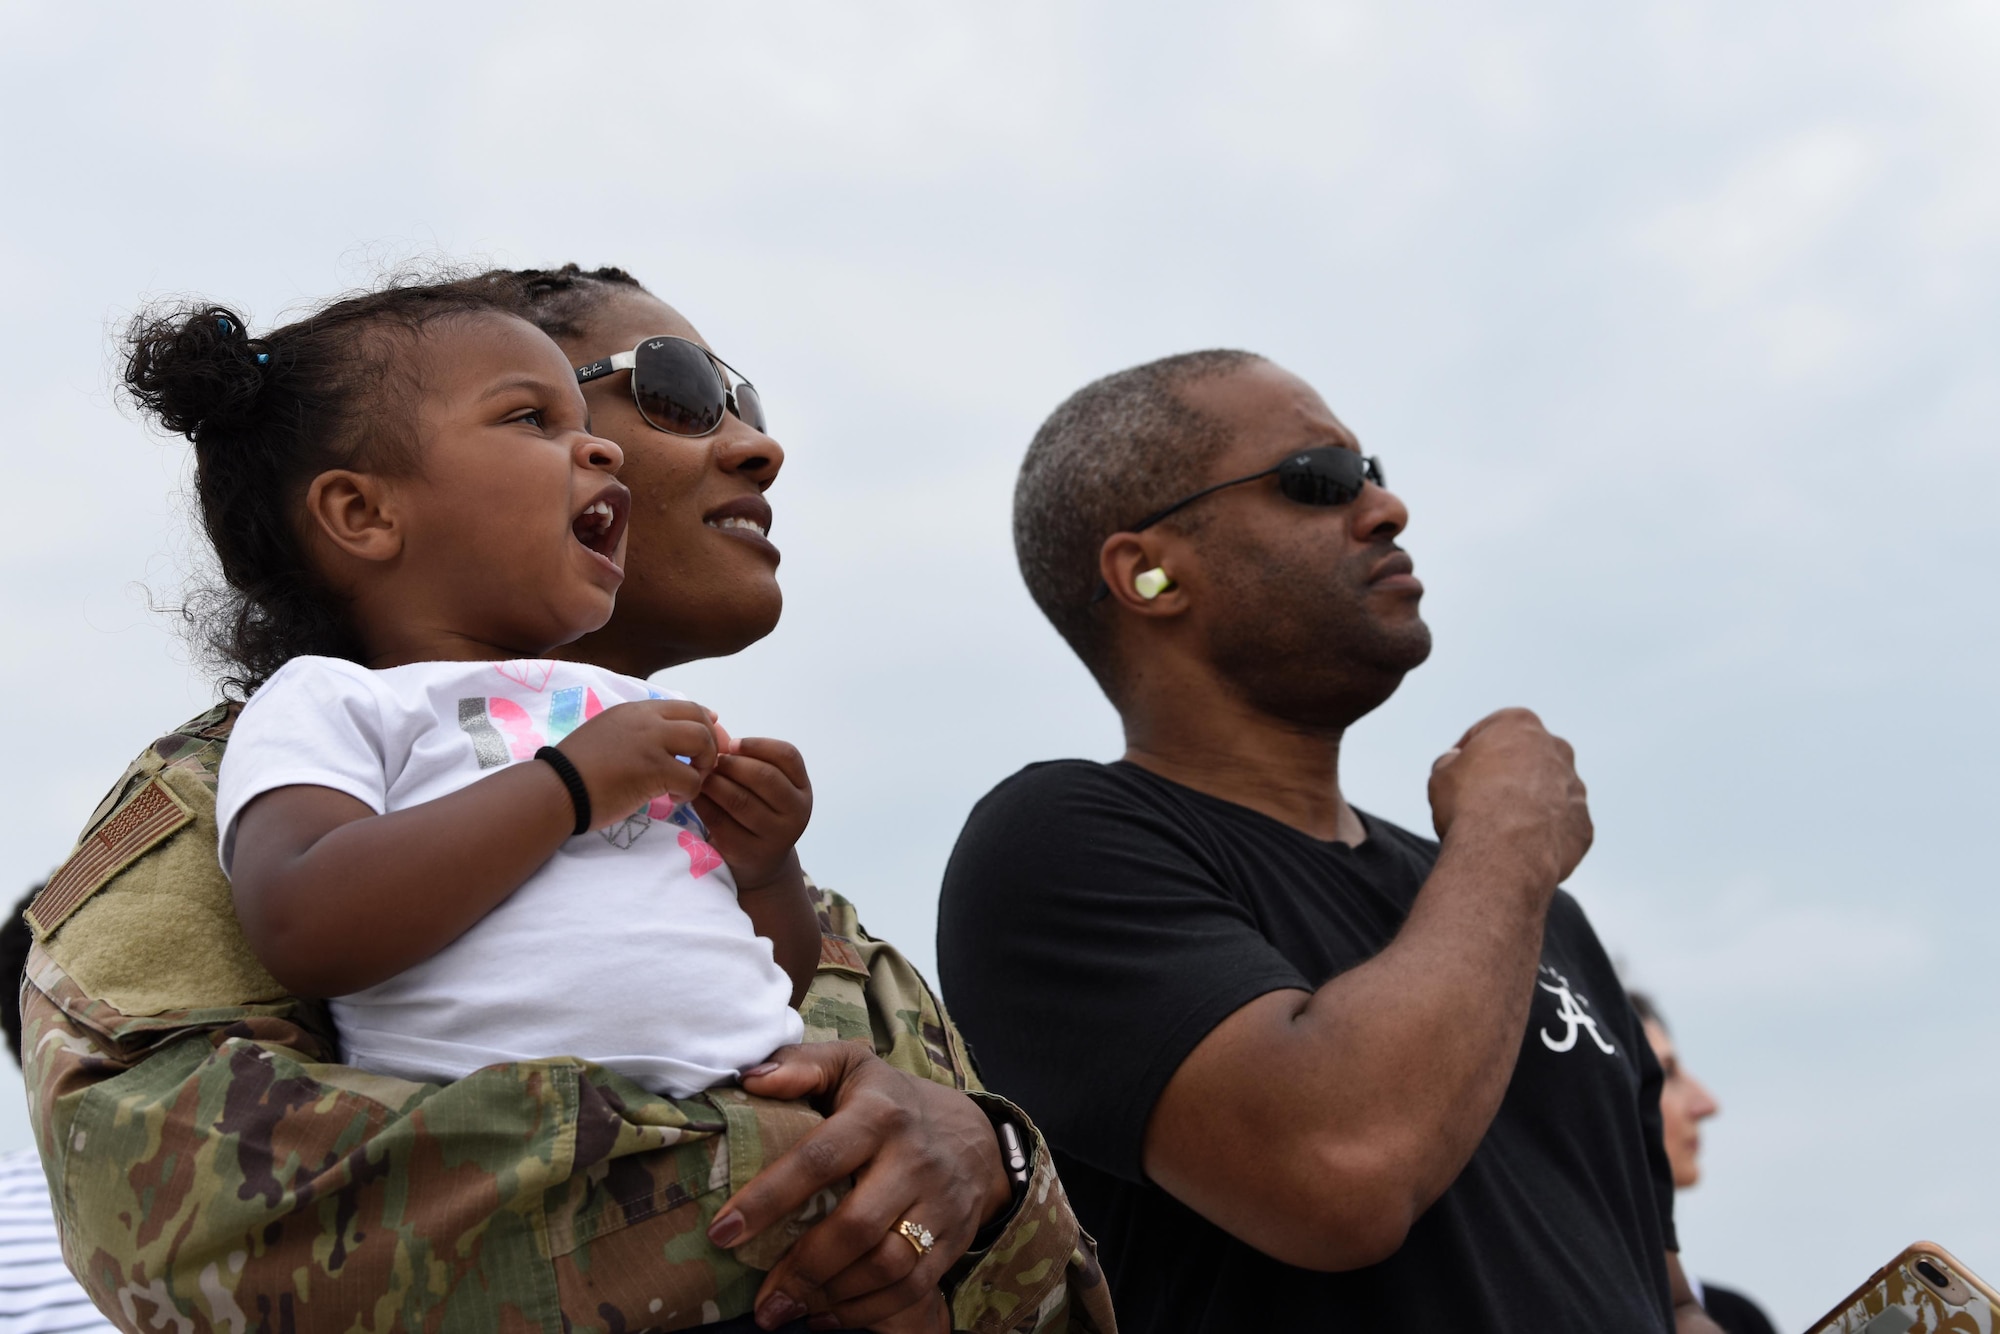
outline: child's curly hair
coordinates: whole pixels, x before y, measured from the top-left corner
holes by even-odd
[[[481,314],[517,313],[518,299],[484,281],[453,276],[443,280],[404,280],[338,299],[293,322],[254,338],[240,313],[201,299],[160,304],[136,316],[125,334],[124,388],[142,412],[195,445],[196,489],[202,525],[219,563],[220,584],[193,593],[183,608],[199,649],[215,663],[225,692],[246,695],[292,658],[305,653],[359,659],[359,646],[346,605],[311,567],[302,538],[301,502],[312,477],[336,467],[405,473],[415,466],[414,401],[421,388],[422,358],[412,355],[414,341],[436,320]]]

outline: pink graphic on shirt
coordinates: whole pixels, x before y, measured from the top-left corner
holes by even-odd
[[[671,796],[664,794],[651,800],[647,808],[647,813],[652,819],[661,820],[671,819],[677,804]]]
[[[495,664],[495,669],[503,676],[520,684],[537,693],[544,690],[556,664],[550,660],[517,660]]]
[[[682,830],[679,835],[679,845],[689,856],[691,874],[696,878],[702,877],[723,864],[723,859],[713,847],[690,830]]]
[[[493,722],[506,739],[513,758],[517,760],[532,758],[545,742],[527,711],[519,703],[500,697],[492,697],[487,702],[488,713]]]

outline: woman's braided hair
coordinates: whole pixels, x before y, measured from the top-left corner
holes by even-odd
[[[289,324],[254,338],[236,310],[201,300],[170,303],[141,312],[126,330],[123,383],[140,411],[193,442],[195,486],[202,526],[217,559],[219,582],[193,590],[182,608],[198,650],[215,665],[225,692],[245,696],[294,656],[315,654],[359,660],[361,648],[346,606],[311,566],[302,534],[301,502],[312,478],[329,469],[348,467],[406,473],[417,465],[414,412],[423,359],[412,355],[412,343],[436,320],[485,313],[513,311],[485,281],[453,276],[439,281],[402,280],[339,299]]]
[[[591,310],[617,288],[642,293],[647,290],[627,270],[609,266],[586,270],[572,262],[555,269],[492,270],[476,280],[491,284],[499,298],[510,302],[519,314],[533,322],[551,337],[560,340],[580,337]]]

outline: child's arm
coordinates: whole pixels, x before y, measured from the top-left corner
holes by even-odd
[[[716,768],[705,780],[695,806],[736,882],[739,900],[758,934],[772,941],[776,962],[793,981],[792,1005],[802,1002],[820,959],[820,929],[808,898],[795,846],[810,817],[813,796],[801,754],[790,743],[764,738],[745,738],[726,744]]]
[[[394,976],[442,950],[526,881],[574,831],[576,811],[554,767],[538,761],[515,763],[446,797],[379,816],[353,796],[319,785],[276,788],[254,799],[237,818],[231,873],[234,903],[249,944],[273,977],[296,995],[319,997],[346,995]],[[690,701],[650,700],[613,706],[571,733],[559,746],[585,781],[595,827],[607,826],[664,792],[682,798],[698,790],[718,757],[709,712]]]

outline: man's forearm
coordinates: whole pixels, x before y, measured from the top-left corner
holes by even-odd
[[[1345,1091],[1316,1121],[1323,1142],[1361,1141],[1398,1168],[1414,1219],[1457,1177],[1487,1131],[1511,1080],[1532,997],[1552,885],[1477,838],[1449,840],[1397,938],[1377,958],[1332,980],[1313,995],[1300,1016],[1301,1040],[1322,1053],[1330,1081],[1345,1084]]]
[[[1546,869],[1511,854],[1507,845],[1465,828],[1447,844],[1397,938],[1375,958],[1336,977],[1313,993],[1274,992],[1232,1015],[1187,1059],[1157,1104],[1146,1141],[1146,1168],[1158,1183],[1225,1229],[1280,1260],[1316,1269],[1347,1269],[1377,1262],[1400,1246],[1408,1228],[1462,1170],[1490,1124],[1510,1081],[1531,999],[1551,883]]]

